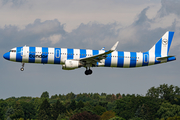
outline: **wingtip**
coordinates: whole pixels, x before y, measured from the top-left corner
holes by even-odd
[[[116,48],[119,42],[118,40],[111,49],[112,50],[114,51]]]

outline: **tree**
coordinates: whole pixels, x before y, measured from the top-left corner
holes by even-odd
[[[52,119],[55,120],[58,118],[59,114],[60,114],[64,113],[66,109],[64,105],[58,100],[57,99],[56,104],[55,102],[52,106]]]
[[[157,99],[159,98],[169,101],[171,104],[175,104],[173,103],[180,105],[180,88],[178,86],[174,86],[172,85],[168,86],[168,84],[163,84],[156,88],[154,87],[150,88],[147,93],[146,96],[151,97],[153,97]]]
[[[145,120],[147,119],[142,119],[138,117],[135,117],[128,120]]]
[[[180,116],[173,116],[175,117],[170,117],[166,119],[168,120],[180,120]]]
[[[79,109],[84,107],[84,103],[81,101],[80,100],[77,104],[77,108]]]
[[[14,107],[14,113],[11,115],[10,116],[11,119],[17,119],[25,117],[24,116],[24,114],[21,104],[18,102],[17,101]]]
[[[136,116],[146,117],[147,120],[151,120],[157,118],[157,114],[156,114],[158,109],[160,108],[161,100],[159,99],[157,99],[149,97],[144,97],[137,95],[138,96],[133,95],[122,97],[124,98],[117,100],[116,101],[115,111],[117,115],[122,117],[126,119],[128,119],[132,118]]]
[[[84,102],[91,101],[93,99],[90,97],[91,96],[86,93],[82,93],[84,94],[78,94],[76,98],[76,101],[80,101]]]
[[[21,102],[22,109],[24,113],[24,118],[23,116],[24,120],[30,119],[34,119],[36,114],[35,106],[31,103],[23,102]]]
[[[72,91],[71,93],[69,93],[66,95],[66,99],[69,100],[75,99],[75,95]]]
[[[101,117],[101,120],[109,120],[111,118],[115,117],[115,112],[111,111],[107,111],[103,113]]]
[[[84,111],[84,112],[73,115],[69,120],[99,120],[100,118],[100,117],[94,114]]]
[[[116,94],[116,99],[121,99],[122,97],[120,93]]]
[[[108,102],[104,101],[100,101],[99,104],[101,106],[107,108],[107,106]]]
[[[108,94],[104,93],[101,93],[101,96],[106,96]]]
[[[118,116],[108,119],[110,120],[126,120],[124,118],[120,117],[116,117]]]
[[[49,99],[49,93],[46,91],[42,93],[41,98]]]
[[[4,111],[0,106],[0,120],[4,120]]]
[[[11,107],[9,107],[6,112],[5,115],[6,119],[7,118],[14,113],[14,109]]]
[[[46,98],[41,105],[39,111],[38,118],[41,119],[51,119],[51,108],[49,103]]]
[[[102,115],[105,111],[106,113],[106,108],[105,108],[101,106],[98,105],[94,107],[93,110],[97,115]]]
[[[108,102],[107,107],[108,112],[109,111],[114,109],[116,105],[116,102]]]
[[[99,100],[99,94],[98,93],[94,93],[93,98],[94,99]]]
[[[135,114],[135,116],[143,119],[147,120],[147,116],[148,118],[147,113],[147,107],[143,104],[144,105],[140,105],[136,111]]]
[[[162,106],[161,104],[159,111],[158,109],[157,114],[162,118],[167,119],[169,117],[180,116],[180,106],[175,104],[173,105],[169,103],[162,103]]]
[[[116,100],[116,96],[114,95],[115,94],[111,95],[110,94],[106,96],[106,101],[111,102],[115,101]]]
[[[70,104],[70,109],[74,111],[76,108],[76,104],[75,100],[72,100]]]

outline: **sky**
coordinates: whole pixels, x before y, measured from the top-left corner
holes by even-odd
[[[180,67],[180,39],[180,0],[110,0],[65,0],[0,0],[0,67],[0,99],[5,99],[11,97],[20,97],[24,96],[39,97],[44,91],[48,91],[51,96],[57,94],[66,94],[72,92],[76,94],[83,93],[99,93],[115,94],[119,93],[124,94],[134,94],[145,95],[150,87],[158,87],[162,84],[174,85],[180,87],[179,75]],[[175,55],[177,59],[176,61],[146,67],[134,68],[103,68],[105,67],[92,68],[94,74],[87,76],[84,74],[85,68],[82,68],[70,71],[62,70],[62,65],[47,65],[26,63],[24,72],[20,72],[21,63],[8,61],[3,58],[3,54],[13,48],[26,45],[30,46],[45,47],[81,48],[88,49],[93,49],[100,50],[103,46],[108,51],[118,40],[119,42],[117,49],[119,51],[144,52],[149,50],[162,36],[167,31],[173,31],[175,32],[169,55]]]

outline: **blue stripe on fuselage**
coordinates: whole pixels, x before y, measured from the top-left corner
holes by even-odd
[[[55,52],[54,57],[54,64],[60,64],[61,56],[61,48],[55,48],[54,51],[55,49],[54,54]]]
[[[143,52],[143,62],[142,66],[148,66],[149,60],[149,52],[145,52],[144,54]]]
[[[93,56],[96,55],[100,54],[99,53],[99,50],[93,50],[92,53],[93,51]],[[98,65],[98,62],[95,64]]]
[[[80,58],[82,58],[86,57],[86,50],[84,49],[80,49]]]
[[[42,63],[47,63],[48,59],[48,48],[46,47],[42,47],[42,61],[41,59]]]
[[[24,47],[17,47],[16,54],[16,61],[21,62],[22,62],[22,56],[21,56],[23,51],[20,50]]]
[[[111,54],[108,54],[105,60],[105,66],[110,67],[111,65],[111,55],[113,54],[109,53]],[[107,52],[106,50],[105,52]]]
[[[29,62],[31,63],[35,63],[35,47],[29,47]]]
[[[67,59],[73,59],[73,53],[74,55],[73,49],[67,49]]]
[[[136,52],[130,52],[130,67],[136,67]]]
[[[118,51],[118,58],[117,67],[123,67],[124,61],[124,52],[122,52]]]

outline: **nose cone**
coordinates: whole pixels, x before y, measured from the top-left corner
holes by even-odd
[[[4,59],[10,60],[10,53],[8,52],[3,55]]]

